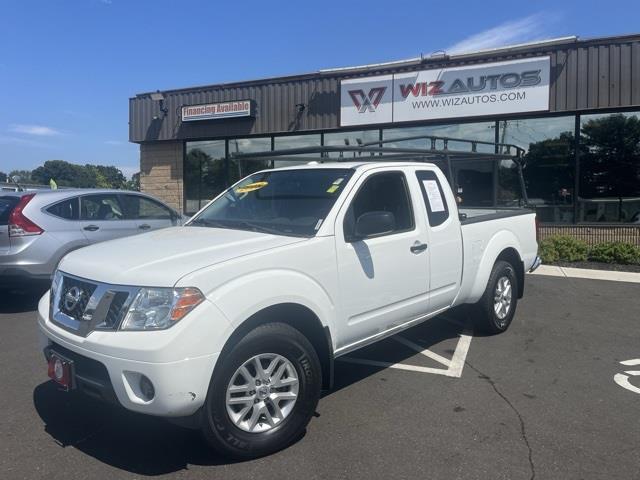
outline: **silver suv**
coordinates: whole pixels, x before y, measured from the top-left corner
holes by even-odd
[[[34,280],[48,280],[62,257],[69,252],[90,244],[180,224],[182,216],[166,205],[151,197],[140,193],[115,190],[77,190],[50,190],[15,192],[0,192],[0,286],[11,286]]]

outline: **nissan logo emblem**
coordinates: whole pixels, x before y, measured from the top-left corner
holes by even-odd
[[[64,297],[64,305],[65,309],[69,312],[73,311],[76,307],[81,299],[84,293],[79,287],[75,286],[69,289],[66,293]]]

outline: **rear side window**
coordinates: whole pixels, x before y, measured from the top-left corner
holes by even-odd
[[[81,220],[93,220],[97,221],[108,220],[120,220],[124,218],[123,208],[120,203],[117,195],[111,194],[98,194],[94,195],[88,195],[81,197]]]
[[[354,198],[345,218],[345,232],[352,232],[355,228],[356,221],[363,213],[378,211],[392,212],[395,219],[395,227],[393,233],[410,230],[414,228],[413,214],[405,177],[402,172],[385,172],[374,174],[369,177],[361,187]]]
[[[172,216],[171,210],[158,202],[138,195],[122,195],[123,206],[125,210],[126,218],[131,219],[166,220],[171,220]]]
[[[416,174],[423,196],[424,201],[427,208],[429,224],[433,227],[440,225],[446,221],[449,216],[449,211],[444,192],[434,171],[417,171]]]
[[[8,223],[9,216],[11,212],[15,206],[19,201],[19,197],[8,196],[0,197],[0,225],[7,225]]]
[[[75,197],[57,203],[48,207],[46,210],[48,213],[56,217],[68,220],[79,220],[79,199]]]

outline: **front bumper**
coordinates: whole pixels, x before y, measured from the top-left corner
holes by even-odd
[[[108,332],[110,343],[108,353],[96,351],[96,345],[103,347],[106,342],[95,341],[92,337],[95,332],[84,339],[60,328],[48,320],[48,293],[40,301],[38,316],[41,346],[46,356],[53,350],[76,363],[76,385],[78,390],[111,403],[117,403],[130,410],[147,414],[166,417],[182,417],[194,414],[204,404],[211,378],[219,353],[212,353],[189,357],[177,352],[181,359],[173,361],[162,361],[162,353],[171,350],[181,352],[186,341],[196,348],[195,342],[187,336],[171,332],[174,341],[162,343],[158,349],[149,351],[149,343],[153,343],[154,332],[135,332],[140,348],[136,353],[147,358],[132,358],[132,342],[120,351],[112,345],[119,335],[123,341],[129,332]],[[155,395],[149,401],[143,393],[140,384],[141,375],[147,377],[154,387]],[[171,330],[178,330],[177,326],[164,332],[165,337]]]

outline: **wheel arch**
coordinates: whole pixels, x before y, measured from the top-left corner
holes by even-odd
[[[519,291],[518,296],[520,298],[524,290],[524,265],[519,253],[521,249],[520,244],[516,236],[511,232],[503,230],[492,237],[481,250],[482,254],[476,272],[476,276],[469,294],[468,303],[474,303],[481,298],[487,288],[487,284],[492,270],[496,262],[500,260],[505,260],[512,264],[516,270],[517,274]]]
[[[220,354],[220,359],[224,359],[225,355],[250,331],[263,324],[277,322],[286,324],[300,331],[309,341],[317,353],[320,362],[322,373],[322,389],[327,390],[332,389],[334,365],[333,344],[329,327],[322,324],[320,319],[309,307],[296,303],[279,303],[264,308],[253,314],[238,325],[227,340]]]

